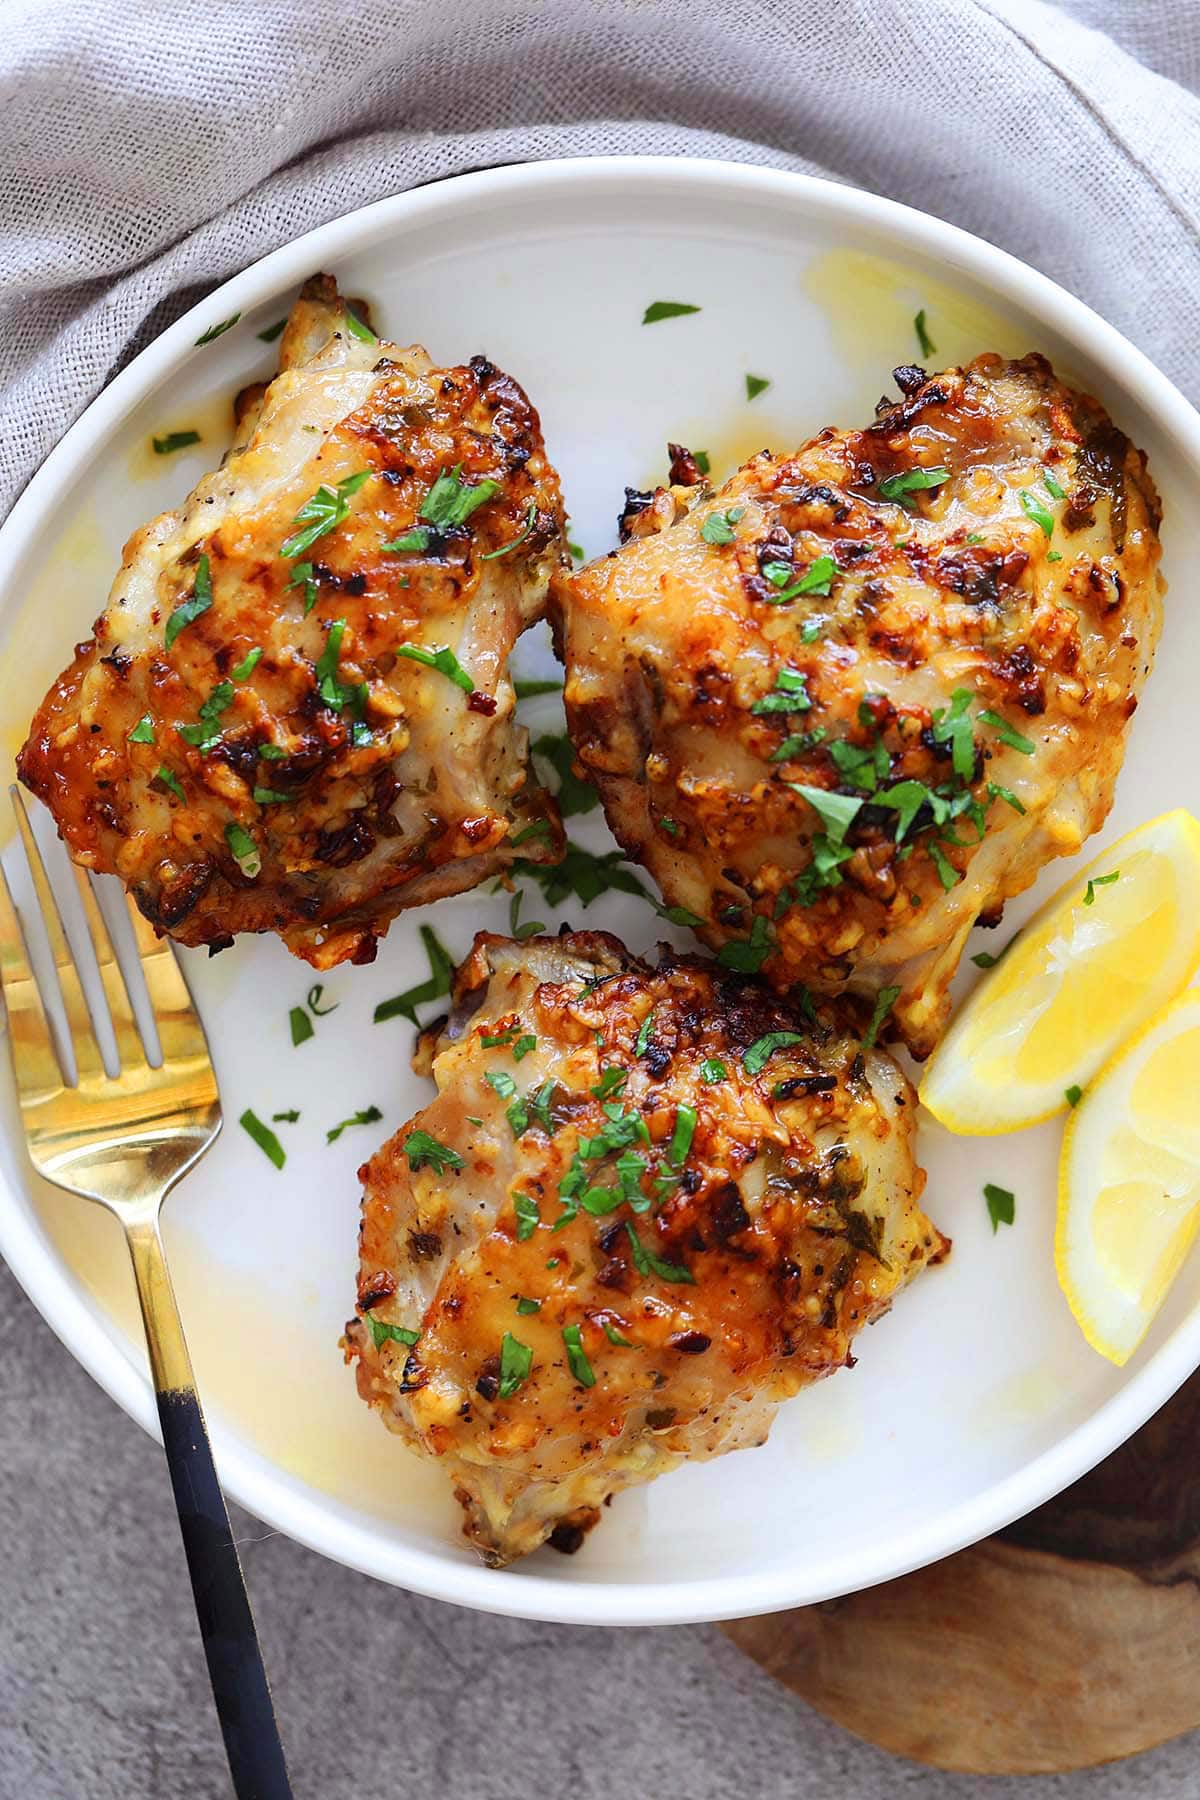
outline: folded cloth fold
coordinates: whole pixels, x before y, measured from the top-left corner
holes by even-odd
[[[846,0],[822,7],[795,0],[559,0],[546,7],[518,0],[364,0],[313,7],[304,0],[214,0],[186,10],[165,0],[8,0],[0,53],[0,514],[54,443],[116,368],[208,289],[277,245],[362,203],[472,167],[549,157],[637,152],[717,156],[813,172],[878,191],[969,228],[1044,270],[1120,327],[1193,397],[1200,395],[1200,7],[1195,0],[1073,0]]]

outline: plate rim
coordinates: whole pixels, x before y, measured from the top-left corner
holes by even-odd
[[[816,176],[716,158],[625,155],[552,159],[466,172],[385,197],[310,229],[220,284],[151,342],[92,399],[45,458],[0,527],[0,569],[16,566],[54,506],[55,492],[82,468],[93,446],[170,376],[212,319],[250,312],[388,228],[400,235],[443,214],[540,190],[623,189],[631,183],[717,190],[723,203],[738,192],[890,236],[898,248],[929,257],[1032,312],[1101,367],[1107,363],[1200,480],[1200,415],[1153,361],[1083,302],[1021,260],[954,225],[881,196]],[[1198,1305],[1136,1374],[1077,1427],[1011,1475],[924,1524],[880,1540],[885,1547],[830,1558],[820,1580],[784,1569],[664,1581],[578,1582],[533,1573],[529,1566],[500,1575],[469,1558],[390,1540],[378,1526],[341,1515],[345,1503],[288,1491],[262,1454],[217,1423],[213,1435],[219,1471],[230,1496],[268,1524],[333,1560],[421,1595],[487,1612],[547,1622],[599,1625],[669,1625],[751,1616],[815,1603],[898,1577],[976,1542],[1043,1503],[1116,1449],[1200,1366],[1200,1310]],[[29,1299],[65,1347],[113,1400],[155,1438],[161,1435],[147,1372],[130,1361],[104,1319],[81,1303],[73,1278],[46,1239],[33,1211],[0,1178],[0,1252]]]

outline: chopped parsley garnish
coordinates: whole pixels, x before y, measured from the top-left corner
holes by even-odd
[[[768,758],[772,763],[786,761],[803,755],[823,742],[828,735],[824,727],[806,733],[789,735]]]
[[[272,1122],[278,1122],[295,1123],[299,1121],[301,1115],[298,1109],[289,1109],[289,1110],[278,1112],[272,1115]]]
[[[1076,1084],[1072,1084],[1064,1090],[1067,1101],[1070,1107],[1074,1108],[1078,1106],[1083,1096],[1083,1091],[1081,1087]]]
[[[202,346],[216,339],[237,324],[241,316],[240,311],[227,319],[208,329],[194,341],[196,347]]]
[[[677,1169],[682,1167],[690,1150],[696,1128],[697,1116],[695,1109],[688,1105],[681,1105],[677,1108],[672,1136],[666,1154],[666,1160],[671,1167]]]
[[[670,836],[675,837],[679,835],[682,828],[677,821],[664,815],[657,820],[658,827],[667,832]]]
[[[138,743],[155,743],[155,732],[153,719],[150,714],[145,714],[128,734],[127,741]]]
[[[987,785],[987,791],[990,798],[1002,800],[1019,814],[1024,815],[1027,810],[1025,806],[1015,794],[1009,788],[990,780]]]
[[[976,532],[968,533],[964,541],[966,545],[973,546],[982,545],[985,541],[983,535]]]
[[[601,1326],[609,1343],[615,1346],[631,1348],[635,1347],[632,1341],[623,1336],[618,1330],[606,1321],[600,1320]]]
[[[344,322],[350,334],[361,341],[374,344],[379,342],[377,334],[355,313],[351,307],[347,304],[344,314]]]
[[[387,552],[422,551],[427,549],[435,533],[463,526],[474,511],[499,492],[500,484],[490,478],[471,485],[461,479],[461,462],[450,471],[441,473],[426,494],[418,510],[418,520],[424,521],[390,542],[385,543],[380,547]]]
[[[1043,474],[1043,483],[1048,493],[1056,500],[1066,499],[1066,491],[1049,471],[1045,470]]]
[[[374,1105],[370,1105],[364,1109],[361,1109],[326,1131],[327,1143],[333,1143],[350,1127],[375,1123],[383,1118],[382,1112]]]
[[[743,515],[744,507],[735,507],[723,512],[714,511],[708,514],[702,523],[700,535],[704,541],[712,545],[722,545],[734,541],[735,535],[734,527]]]
[[[519,546],[528,536],[532,529],[537,516],[536,502],[530,501],[523,526],[517,536],[495,549],[481,555],[480,560],[493,560],[504,556]]]
[[[727,1079],[728,1073],[726,1065],[718,1058],[711,1057],[703,1060],[700,1066],[700,1074],[703,1081],[707,1084],[711,1085]]]
[[[747,401],[752,401],[760,394],[768,389],[771,384],[770,379],[747,373],[745,377],[745,384]]]
[[[257,338],[261,341],[268,344],[274,342],[282,335],[287,323],[286,315],[278,319],[275,323],[256,334]]]
[[[198,723],[178,727],[178,735],[204,755],[221,739],[220,718],[235,698],[233,682],[223,681],[215,687],[199,709]]]
[[[567,1353],[568,1363],[572,1374],[582,1386],[589,1388],[595,1385],[596,1377],[581,1343],[581,1328],[577,1323],[563,1327],[562,1334]]]
[[[157,770],[155,779],[164,785],[181,801],[185,801],[185,794],[179,779],[171,769],[164,764]]]
[[[513,1077],[504,1071],[490,1071],[485,1074],[485,1079],[500,1098],[507,1100],[512,1098],[516,1093],[516,1083]]]
[[[1089,878],[1083,898],[1083,904],[1089,906],[1094,904],[1096,888],[1114,883],[1119,879],[1120,870],[1115,870],[1110,873],[1099,877]]]
[[[643,325],[649,324],[676,317],[697,313],[701,310],[697,305],[672,301],[656,301],[646,307],[642,320]]]
[[[326,705],[337,712],[348,707],[358,716],[352,732],[352,743],[357,744],[369,740],[369,732],[363,721],[368,695],[367,683],[344,684],[338,676],[341,649],[346,623],[344,619],[338,618],[331,623],[325,646],[315,668],[319,696]]]
[[[250,834],[240,824],[231,822],[225,826],[224,834],[229,848],[243,875],[252,880],[261,873],[262,863],[261,853]]]
[[[519,1062],[527,1054],[537,1047],[537,1037],[531,1034],[524,1034],[516,1039],[512,1046],[513,1059]]]
[[[325,1016],[338,1008],[339,1003],[335,1002],[327,1006],[323,1006],[320,1004],[324,991],[324,986],[321,982],[310,987],[306,996],[306,1004],[315,1017]]]
[[[779,1030],[764,1035],[755,1041],[744,1053],[742,1061],[747,1074],[753,1077],[759,1074],[776,1051],[789,1046],[805,1042],[805,1034],[788,1030]]]
[[[657,906],[655,910],[660,917],[677,926],[690,928],[694,930],[702,929],[706,923],[704,919],[682,906]]]
[[[935,842],[931,842],[926,846],[929,856],[934,865],[943,889],[949,891],[962,879],[962,875],[955,868],[941,847]]]
[[[1047,539],[1051,538],[1054,528],[1054,520],[1052,514],[1040,502],[1030,489],[1019,489],[1019,501],[1026,515],[1041,528]]]
[[[782,562],[770,562],[763,567],[763,576],[774,586],[782,590],[770,599],[772,604],[784,604],[799,596],[811,593],[824,597],[829,595],[833,578],[843,572],[834,558],[828,555],[821,555],[815,559],[805,572],[795,581],[791,582],[792,570],[790,565]]]
[[[534,740],[531,747],[535,755],[542,757],[551,764],[558,778],[555,793],[560,812],[564,818],[589,813],[599,804],[599,793],[592,783],[576,774],[574,768],[575,754],[572,744],[564,733],[546,733]]]
[[[895,843],[901,845],[922,806],[929,805],[936,821],[940,822],[946,815],[946,803],[922,782],[915,779],[906,779],[894,784],[885,791],[876,795],[872,804],[884,806],[897,812]]]
[[[288,753],[285,748],[271,743],[263,743],[258,746],[258,755],[262,760],[273,761],[286,759]]]
[[[909,497],[912,493],[935,488],[950,479],[950,471],[943,467],[915,468],[887,478],[877,485],[881,498],[899,503],[906,511],[915,511],[915,504]]]
[[[632,1222],[626,1220],[625,1228],[630,1240],[634,1264],[640,1274],[645,1275],[652,1272],[665,1282],[679,1284],[695,1284],[695,1278],[685,1266],[666,1261],[643,1245]]]
[[[373,1346],[378,1350],[386,1341],[394,1341],[410,1348],[418,1342],[420,1332],[376,1319],[369,1310],[361,1314],[371,1336]]]
[[[509,1398],[520,1388],[530,1375],[533,1359],[532,1350],[506,1331],[502,1339],[497,1397],[502,1400]]]
[[[717,964],[741,973],[757,974],[771,951],[770,932],[767,920],[763,914],[754,914],[749,939],[732,941],[722,946],[717,955]]]
[[[861,797],[843,795],[834,791],[789,781],[786,785],[799,794],[814,808],[821,820],[831,844],[837,848],[843,844],[846,832],[864,803]]]
[[[165,648],[170,649],[182,631],[212,606],[213,597],[211,583],[209,557],[205,554],[198,559],[191,596],[174,609],[167,621],[164,634]]]
[[[1018,930],[1011,936],[998,952],[994,953],[984,951],[974,954],[970,960],[981,969],[987,969],[996,965],[1013,945],[1020,934]]]
[[[262,647],[254,647],[247,654],[231,671],[232,679],[238,682],[246,680],[251,674],[263,655]]]
[[[269,1127],[261,1121],[251,1109],[246,1109],[240,1117],[239,1122],[256,1144],[260,1147],[277,1169],[282,1169],[286,1161],[286,1154],[277,1136]]]
[[[295,563],[290,579],[286,584],[285,591],[299,586],[304,588],[304,613],[306,617],[315,605],[319,596],[317,582],[314,576],[314,564],[309,561]]]
[[[788,714],[810,710],[812,702],[807,693],[805,672],[786,666],[777,672],[773,690],[751,706],[751,713],[759,716],[778,713]]]
[[[564,685],[560,680],[540,679],[515,679],[513,683],[516,700],[520,700],[552,693],[561,693]]]
[[[520,859],[513,863],[509,873],[531,879],[539,885],[548,904],[555,907],[571,893],[586,907],[602,893],[615,889],[649,901],[650,897],[641,881],[625,865],[626,859],[619,849],[599,856],[569,840],[564,857],[555,865],[536,864]],[[544,820],[538,822],[548,835],[550,827]],[[518,844],[524,834],[518,834],[511,842]]]
[[[937,743],[950,745],[954,773],[962,782],[969,782],[974,774],[976,755],[972,723],[968,711],[972,696],[970,690],[961,687],[953,692],[950,708],[938,709],[933,715],[932,735]]]
[[[925,308],[921,308],[914,317],[913,324],[921,354],[927,357],[936,355],[936,346],[932,340],[927,329]]]
[[[603,1070],[599,1082],[590,1088],[591,1094],[599,1100],[603,1101],[620,1092],[628,1081],[629,1071],[611,1065]]]
[[[566,541],[568,551],[574,561],[581,562],[585,560],[585,551],[579,544],[568,537]]]
[[[525,891],[517,888],[512,895],[509,912],[511,935],[519,941],[525,941],[530,937],[546,930],[545,921],[529,921],[521,922],[520,915]]]
[[[334,486],[323,483],[296,514],[293,523],[302,528],[289,536],[281,546],[280,553],[284,558],[290,559],[300,555],[320,538],[346,519],[349,513],[349,500],[375,472],[368,468],[344,478]]]
[[[1003,743],[1023,754],[1030,755],[1034,754],[1036,747],[1032,741],[1018,732],[1004,720],[1002,716],[989,709],[984,709],[978,715],[979,721],[993,728]]]
[[[1048,562],[1056,562],[1063,559],[1062,552],[1055,550],[1050,550],[1046,552],[1045,560]]]
[[[900,995],[901,990],[899,986],[885,986],[878,991],[869,1023],[860,1045],[863,1050],[872,1049],[876,1044],[878,1032]]]
[[[463,1158],[454,1150],[440,1142],[423,1130],[418,1129],[409,1133],[403,1144],[403,1151],[413,1172],[427,1166],[440,1176],[448,1169],[459,1171],[465,1166]]]
[[[154,453],[161,456],[169,455],[202,441],[200,433],[191,428],[185,430],[170,432],[161,436],[153,436],[152,441]]]
[[[475,682],[463,667],[454,653],[447,646],[438,646],[432,649],[414,644],[405,644],[397,647],[396,654],[439,672],[468,694],[475,692]]]
[[[829,747],[830,758],[847,784],[872,794],[876,793],[879,783],[890,774],[890,758],[885,746],[877,739],[872,745],[865,747],[852,745],[846,740],[835,740]]]
[[[454,962],[429,926],[421,925],[420,934],[428,959],[431,973],[429,979],[377,1005],[373,1015],[373,1022],[380,1023],[402,1015],[415,1025],[419,1023],[415,1007],[450,993]]]
[[[546,818],[539,818],[512,836],[511,843],[515,847],[537,838],[551,838],[553,834],[551,825]]]
[[[541,1301],[523,1296],[518,1296],[516,1310],[519,1315],[526,1316],[540,1312],[542,1303]]]
[[[307,1012],[302,1007],[292,1007],[289,1012],[289,1020],[292,1044],[296,1047],[309,1040],[315,1035],[313,1026]]]
[[[513,1195],[514,1210],[516,1218],[516,1234],[518,1241],[525,1241],[532,1235],[540,1222],[540,1212],[538,1200],[522,1192],[518,1192]]]
[[[653,1005],[640,1025],[634,1044],[634,1054],[639,1058],[644,1056],[651,1040],[653,1030],[655,1010]]]
[[[994,1236],[1000,1224],[1012,1226],[1015,1216],[1015,1197],[1013,1193],[991,1183],[985,1183],[983,1189]]]

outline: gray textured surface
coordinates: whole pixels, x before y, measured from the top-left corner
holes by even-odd
[[[745,1800],[875,1800],[915,1790],[926,1800],[1085,1800],[1193,1800],[1200,1788],[1200,1733],[1109,1769],[1030,1782],[939,1775],[875,1751],[814,1714],[757,1670],[712,1628],[606,1632],[488,1618],[411,1597],[324,1561],[242,1515],[234,1515],[293,1769],[296,1800],[418,1800],[452,1794],[464,1800],[524,1800],[533,1792],[579,1800]],[[228,1790],[160,1450],[108,1400],[59,1344],[0,1265],[0,1797],[4,1800],[227,1800]]]

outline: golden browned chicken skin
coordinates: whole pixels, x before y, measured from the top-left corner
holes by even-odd
[[[22,780],[47,803],[76,862],[121,877],[153,924],[187,944],[222,944],[241,931],[273,931],[316,967],[367,959],[399,909],[468,888],[520,856],[552,860],[562,841],[556,809],[534,779],[506,665],[516,637],[542,615],[551,572],[566,561],[558,478],[546,458],[537,414],[517,383],[481,357],[462,367],[436,369],[424,351],[380,342],[327,276],[306,286],[282,335],[279,377],[240,397],[238,437],[221,470],[203,479],[180,511],[162,516],[131,537],[105,613],[39,709],[18,763]]]
[[[556,584],[569,726],[581,767],[599,788],[612,831],[723,960],[786,987],[799,980],[820,991],[898,989],[894,1018],[912,1049],[926,1055],[946,1022],[948,985],[974,922],[997,922],[1005,900],[1030,884],[1050,857],[1073,853],[1108,814],[1129,718],[1152,661],[1160,625],[1159,504],[1144,460],[1095,401],[1062,385],[1042,356],[1011,362],[989,355],[931,378],[913,367],[895,371],[903,396],[863,431],[826,430],[790,458],[761,453],[714,493],[686,454],[673,447],[672,487],[629,497],[621,549]]]
[[[492,1563],[503,1563],[551,1539],[561,1548],[576,1548],[608,1496],[679,1464],[765,1441],[778,1402],[851,1362],[850,1343],[914,1274],[949,1247],[918,1206],[925,1177],[913,1161],[914,1094],[896,1064],[830,1003],[804,1014],[757,983],[666,951],[654,970],[605,933],[566,934],[521,943],[481,933],[455,977],[450,1017],[426,1036],[417,1066],[431,1068],[440,1093],[365,1165],[357,1314],[346,1335],[361,1395],[409,1445],[441,1461],[466,1513],[465,1530]]]

